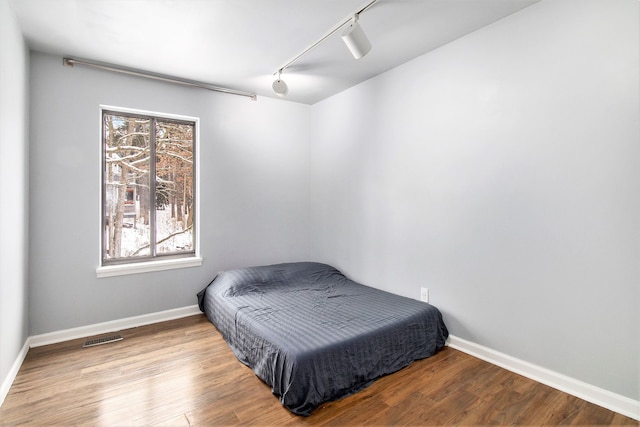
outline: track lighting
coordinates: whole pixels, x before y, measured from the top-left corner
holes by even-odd
[[[273,82],[272,87],[275,93],[280,96],[284,96],[288,94],[288,87],[286,83],[282,80],[281,79],[281,74],[282,70],[279,70],[277,79]]]
[[[359,59],[367,54],[371,50],[372,46],[358,22],[358,15],[355,14],[348,27],[343,32],[341,37],[355,59]]]
[[[367,10],[380,0],[370,0],[367,4],[336,25],[323,36],[285,64],[280,67],[276,73],[278,77],[273,83],[272,87],[275,93],[280,96],[285,96],[288,92],[288,86],[280,77],[282,72],[289,67],[307,53],[326,40],[342,28],[347,26],[342,34],[342,38],[348,48],[356,60],[364,56],[371,50],[372,46],[364,32],[358,23],[359,15]]]

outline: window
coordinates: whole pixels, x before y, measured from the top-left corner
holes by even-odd
[[[174,116],[163,117],[148,113],[102,109],[102,260],[101,266],[113,266],[150,261],[171,260],[196,257],[196,151],[197,119]]]

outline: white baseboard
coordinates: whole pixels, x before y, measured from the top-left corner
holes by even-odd
[[[640,421],[640,401],[635,400],[583,382],[567,376],[533,364],[469,341],[450,335],[448,340],[447,345],[453,348],[518,374],[605,408]]]
[[[158,312],[111,321],[69,329],[29,337],[28,341],[29,347],[37,347],[105,333],[114,332],[121,330],[185,317],[201,313],[197,305],[196,305]]]
[[[2,405],[14,381],[25,358],[29,350],[28,339],[24,344],[14,362],[8,374],[1,384],[0,391],[0,406]]]

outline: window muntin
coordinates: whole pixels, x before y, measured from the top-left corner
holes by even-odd
[[[103,110],[102,115],[102,211],[103,215],[102,248],[102,265],[109,265],[172,258],[196,256],[195,201],[196,168],[195,164],[197,121],[130,112]]]

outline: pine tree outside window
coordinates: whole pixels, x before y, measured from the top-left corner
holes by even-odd
[[[193,257],[197,257],[196,208],[196,142],[198,119],[177,116],[164,116],[127,110],[123,111],[102,109],[102,238],[101,265],[106,266]]]

